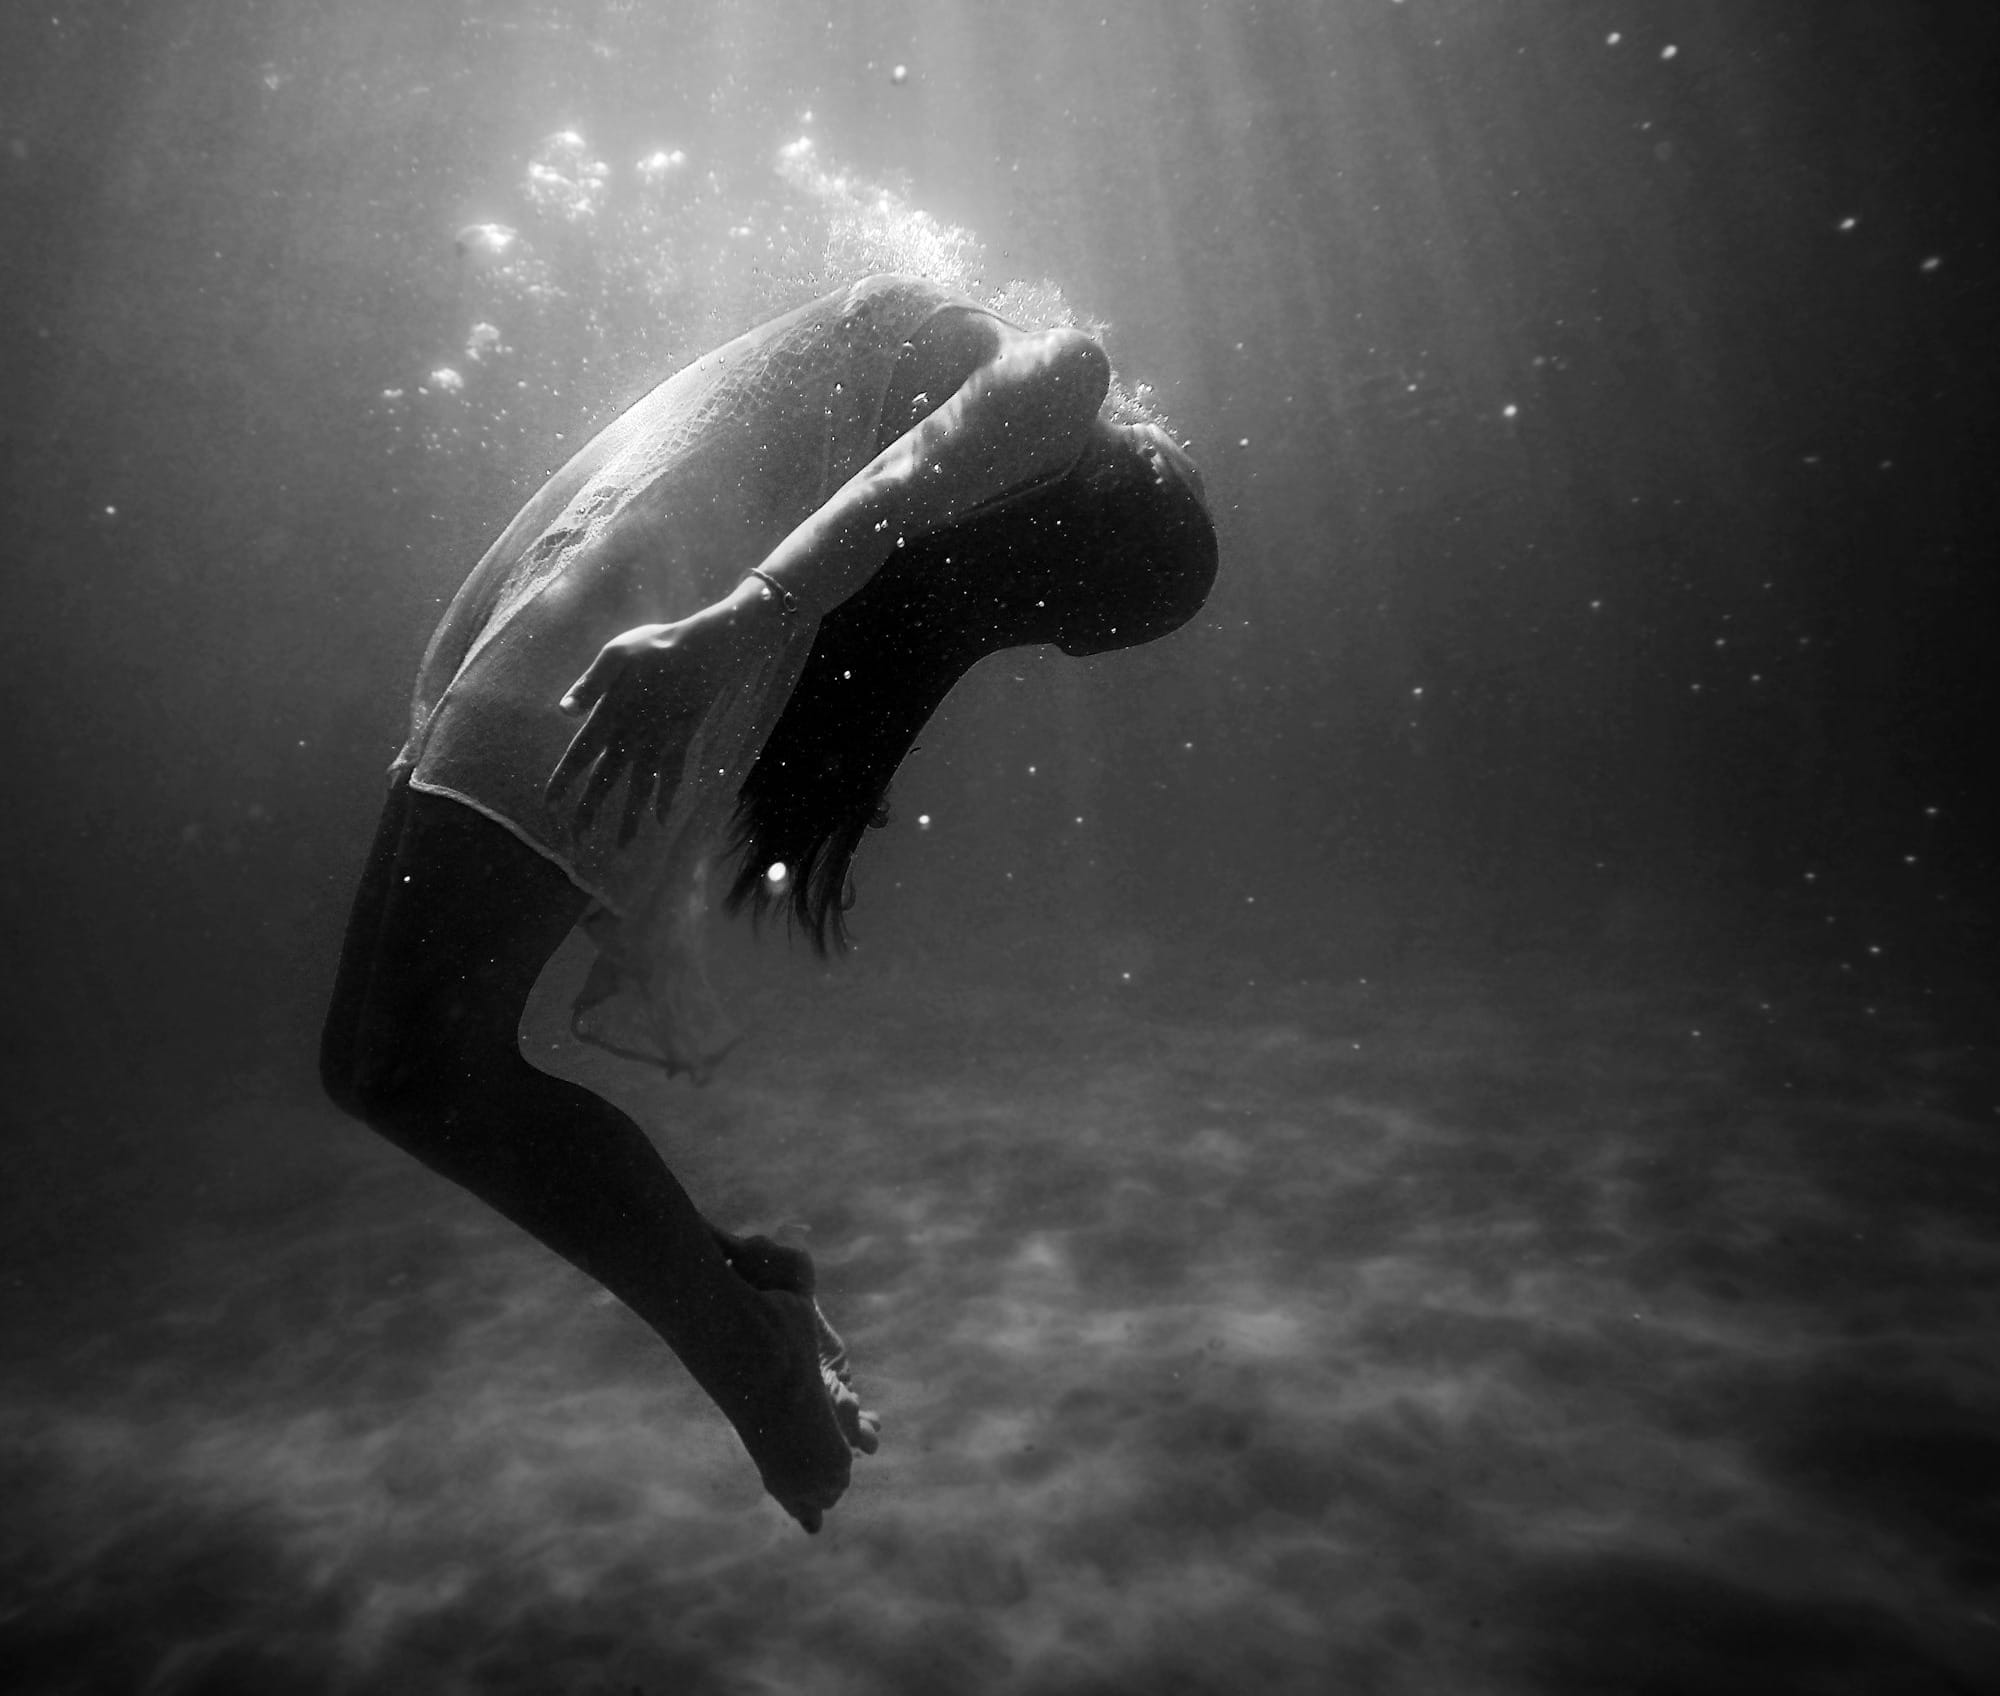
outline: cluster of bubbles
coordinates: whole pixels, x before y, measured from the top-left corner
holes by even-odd
[[[822,269],[833,274],[864,274],[871,270],[895,271],[926,276],[967,294],[981,286],[985,251],[969,230],[936,219],[889,188],[860,181],[846,173],[822,166],[812,139],[803,136],[778,150],[777,175],[807,202],[825,209],[826,227]]]
[[[515,226],[498,222],[481,222],[462,227],[456,234],[453,245],[462,284],[475,293],[481,290],[532,301],[548,302],[561,296],[547,263]]]
[[[986,251],[973,232],[927,214],[899,190],[828,164],[808,136],[777,148],[768,171],[746,183],[697,164],[682,147],[656,147],[617,172],[572,128],[546,136],[528,160],[510,222],[497,218],[463,225],[452,239],[461,323],[456,352],[414,384],[383,390],[380,403],[396,437],[446,451],[467,443],[493,450],[519,441],[527,418],[560,397],[570,418],[633,397],[632,374],[654,379],[744,329],[859,275],[890,270],[924,276],[1022,325],[1104,327],[1081,319],[1053,281],[1014,280],[988,285]],[[1159,421],[1144,387],[1132,391],[1113,380],[1113,409],[1122,419]]]
[[[687,155],[682,149],[658,149],[637,162],[635,172],[642,185],[649,188],[658,188],[687,166]]]
[[[580,133],[566,129],[547,137],[527,166],[526,193],[529,203],[541,214],[573,223],[594,218],[603,206],[611,175],[604,161],[593,158]]]

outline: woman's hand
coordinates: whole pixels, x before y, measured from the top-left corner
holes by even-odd
[[[679,622],[635,627],[610,640],[560,702],[563,712],[585,719],[545,785],[545,800],[553,811],[566,790],[583,780],[572,812],[576,831],[587,831],[621,778],[630,777],[617,839],[622,847],[632,840],[649,806],[663,820],[672,804],[689,744],[709,707],[752,658],[760,619],[781,616],[767,604],[763,586],[751,578],[745,588]]]

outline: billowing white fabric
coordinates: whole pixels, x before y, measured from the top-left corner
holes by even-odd
[[[574,791],[552,812],[543,787],[579,725],[556,704],[608,640],[633,626],[681,619],[721,597],[875,455],[886,388],[906,340],[953,297],[918,279],[875,276],[731,341],[669,379],[593,439],[521,511],[463,584],[428,646],[414,693],[411,735],[396,764],[411,769],[412,787],[470,804],[559,865],[594,901],[583,922],[599,954],[575,1011],[581,1037],[704,1079],[734,1039],[707,979],[702,958],[712,860],[723,848],[739,788],[796,683],[817,627],[810,612],[760,621],[771,646],[713,702],[698,729],[664,820],[649,810],[634,839],[621,849],[622,782],[586,832],[573,829]]]

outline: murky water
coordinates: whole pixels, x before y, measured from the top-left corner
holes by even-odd
[[[9,999],[0,1091],[0,1691],[49,1696],[426,1692],[1600,1696],[1964,1696],[2000,1686],[2000,1204],[1990,741],[1994,702],[1995,26],[1979,8],[1543,0],[1186,0],[1048,5],[83,0],[0,12],[0,659],[8,732],[0,869]],[[528,1025],[530,1053],[623,1104],[717,1222],[809,1248],[884,1442],[811,1540],[764,1496],[736,1438],[652,1333],[584,1277],[324,1103],[312,1059],[340,937],[427,630],[489,539],[578,443],[705,349],[860,273],[914,270],[1021,319],[1100,331],[1128,396],[1193,444],[1222,543],[1211,605],[1166,643],[1079,664],[1025,649],[982,664],[924,732],[859,863],[858,953],[832,965],[738,926],[721,970],[749,1038],[702,1091],[558,1043],[565,960]]]
[[[243,1078],[189,1138],[208,1215],[157,1280],[48,1285],[9,1306],[18,1350],[7,1404],[9,1655],[49,1690],[996,1690],[1763,1690],[1970,1691],[1994,1676],[1988,1358],[2000,1307],[1993,1169],[1961,1075],[1915,1031],[1839,1033],[1794,989],[1622,983],[1598,962],[1545,960],[1533,972],[1411,966],[1386,983],[1239,985],[1221,1007],[1187,960],[1055,1006],[1032,982],[972,989],[886,971],[760,1004],[782,1027],[739,1078],[640,1101],[677,1170],[715,1217],[808,1245],[886,1439],[816,1541],[763,1497],[730,1432],[648,1331],[578,1274],[312,1101]]]

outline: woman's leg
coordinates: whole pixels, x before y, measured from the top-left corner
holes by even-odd
[[[559,869],[469,808],[398,784],[392,790],[355,904],[323,1042],[322,1075],[334,1101],[442,1175],[460,1184],[612,1291],[660,1334],[739,1431],[771,1493],[811,1531],[847,1485],[851,1446],[873,1450],[873,1427],[843,1385],[821,1373],[822,1346],[806,1256],[759,1239],[735,1239],[708,1226],[640,1129],[597,1095],[530,1067],[518,1049],[518,1020],[542,967],[587,903]]]

